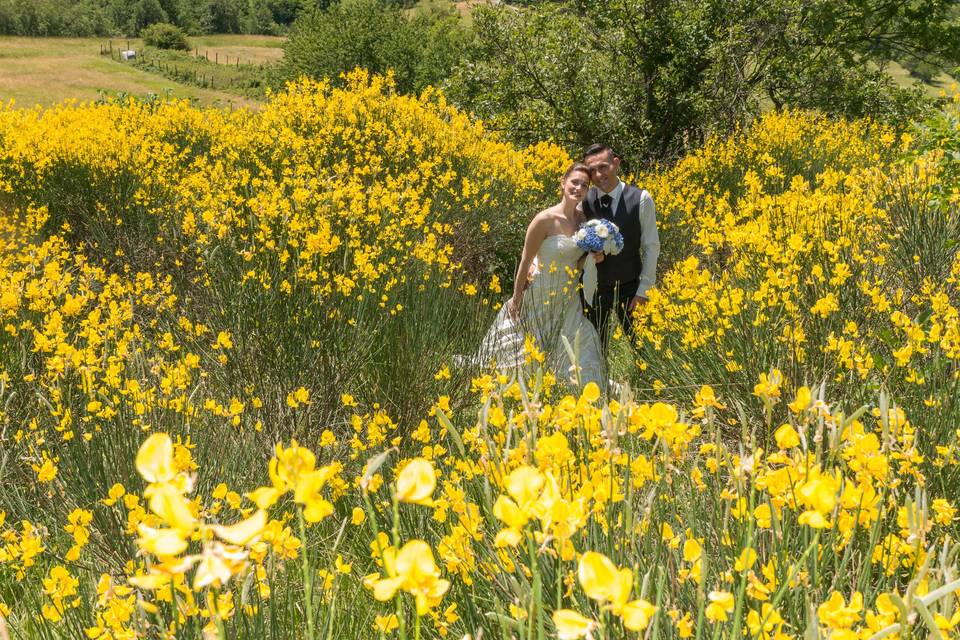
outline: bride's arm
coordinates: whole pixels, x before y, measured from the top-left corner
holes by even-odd
[[[520,262],[515,277],[513,296],[509,302],[511,312],[515,317],[519,315],[522,302],[523,292],[527,285],[527,275],[545,237],[545,226],[542,219],[538,216],[533,219],[528,227],[526,234]]]

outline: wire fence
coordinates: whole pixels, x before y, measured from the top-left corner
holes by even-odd
[[[134,48],[131,40],[111,40],[100,44],[100,55],[122,63],[134,63],[139,67],[145,67],[149,70],[161,73],[167,77],[183,82],[187,82],[206,88],[224,87],[227,83],[222,76],[218,80],[217,75],[210,71],[203,70],[183,64],[179,64],[161,56],[152,55],[144,48]],[[215,50],[212,55],[208,49],[193,48],[192,57],[221,67],[230,67],[238,69],[242,66],[258,67],[261,72],[264,64],[249,60],[244,64],[240,56],[232,56]]]

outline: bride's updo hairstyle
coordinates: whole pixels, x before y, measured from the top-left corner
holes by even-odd
[[[569,176],[576,172],[582,172],[586,174],[589,180],[591,173],[589,167],[585,163],[581,162],[574,162],[564,173],[561,179],[561,184],[567,180]]]

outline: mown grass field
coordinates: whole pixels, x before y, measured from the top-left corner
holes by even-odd
[[[81,101],[97,100],[104,93],[111,95],[121,92],[142,96],[152,93],[196,100],[200,105],[229,107],[256,106],[256,101],[234,93],[189,85],[132,66],[100,54],[100,47],[108,45],[108,39],[92,38],[36,38],[0,37],[0,101],[5,103],[13,100],[20,107],[49,106],[71,98]],[[279,60],[282,56],[282,39],[268,36],[238,36],[223,35],[201,37],[190,40],[191,45],[208,52],[212,60],[217,53],[257,64]],[[141,49],[143,42],[135,39],[113,39],[113,48]]]

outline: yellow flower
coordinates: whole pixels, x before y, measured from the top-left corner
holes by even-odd
[[[581,399],[586,402],[591,404],[596,402],[600,397],[600,390],[597,384],[593,382],[589,382],[583,389],[581,396]]]
[[[431,506],[433,502],[431,498],[436,485],[436,476],[432,463],[422,458],[416,458],[405,465],[397,480],[397,499],[402,502]]]
[[[193,531],[196,524],[196,519],[193,513],[189,502],[183,495],[179,487],[169,483],[149,485],[143,494],[149,498],[149,508],[168,525],[186,534]]]
[[[832,476],[823,474],[816,468],[811,471],[808,481],[798,490],[798,496],[803,504],[808,507],[807,511],[803,512],[798,520],[802,524],[806,524],[815,528],[824,528],[830,526],[826,518],[833,510],[837,500],[837,494],[839,487],[839,481]]]
[[[602,554],[588,550],[581,558],[578,567],[578,578],[581,586],[588,597],[599,602],[619,600],[623,605],[629,596],[629,590],[632,585],[632,572],[626,568],[623,576],[614,563]],[[623,577],[627,577],[626,586],[626,594],[624,590]]]
[[[765,640],[776,637],[776,630],[782,625],[783,620],[779,613],[768,603],[763,603],[760,611],[754,610],[750,610],[747,616],[747,627],[752,636]]]
[[[853,592],[849,604],[845,603],[842,595],[838,591],[833,591],[828,600],[820,605],[817,610],[817,615],[821,623],[832,629],[839,630],[851,628],[860,618],[859,612],[863,610],[863,598],[861,592]]]
[[[44,455],[42,465],[33,465],[33,469],[37,474],[38,481],[41,483],[47,483],[52,481],[56,477],[58,469],[51,459]]]
[[[310,404],[309,397],[309,391],[303,387],[299,387],[299,388],[287,394],[286,402],[289,407],[295,409],[302,405]]]
[[[770,505],[765,503],[758,506],[754,509],[753,514],[758,527],[766,529],[771,527],[772,513]]]
[[[119,483],[115,483],[108,492],[108,497],[102,500],[103,504],[110,506],[116,503],[116,501],[123,497],[126,491],[123,485]]]
[[[567,609],[560,609],[553,612],[552,619],[556,627],[559,640],[575,640],[586,637],[597,627],[596,623],[592,620],[584,617],[575,611]]]
[[[346,574],[350,574],[352,570],[352,564],[346,563],[344,562],[341,553],[336,556],[334,565],[338,573]]]
[[[385,616],[376,614],[375,619],[374,629],[382,633],[388,634],[399,627],[399,622],[396,614],[390,614]]]
[[[738,572],[742,572],[751,568],[757,559],[757,552],[752,548],[747,548],[742,549],[743,550],[735,563],[734,570]]]
[[[321,491],[329,480],[336,474],[336,468],[333,464],[318,469],[299,474],[294,491],[294,501],[304,506],[304,517],[308,522],[315,523],[320,521],[333,513],[333,505],[321,495]]]
[[[933,499],[932,507],[935,515],[934,518],[935,522],[942,525],[949,525],[953,520],[956,514],[957,509],[951,505],[949,501],[941,498]]]
[[[812,397],[810,389],[805,386],[801,386],[797,391],[796,396],[794,401],[788,404],[791,411],[798,414],[810,407],[812,403]]]
[[[437,606],[450,585],[449,581],[440,578],[440,572],[435,563],[432,550],[428,544],[420,540],[413,540],[408,542],[397,552],[391,547],[384,549],[382,554],[384,567],[389,577],[383,579],[373,576],[368,576],[363,583],[374,590],[374,596],[377,600],[384,601],[392,599],[397,590],[403,590],[411,594],[415,600],[417,615],[422,616],[430,609]]]
[[[228,543],[240,546],[244,546],[249,544],[259,538],[266,526],[267,520],[267,515],[264,510],[258,509],[255,513],[248,518],[231,526],[214,525],[212,528],[215,534],[222,540]]]
[[[50,597],[54,599],[63,599],[76,594],[79,584],[79,580],[73,577],[67,569],[61,565],[55,565],[50,571],[47,578],[42,579],[43,588],[43,592]]]
[[[628,602],[623,608],[620,614],[625,628],[632,631],[643,631],[648,626],[651,619],[656,611],[657,607],[650,603],[641,599]]]
[[[641,599],[628,602],[633,584],[633,572],[628,568],[618,569],[614,563],[602,554],[591,551],[583,554],[578,565],[578,578],[582,588],[588,597],[601,603],[607,603],[611,611],[622,618],[624,626],[633,631],[640,631],[645,629],[657,607]]]
[[[314,507],[311,511],[311,516],[321,520],[324,516],[320,514],[328,509],[316,493],[332,475],[333,466],[325,467],[320,474],[314,474],[316,459],[312,451],[298,445],[297,440],[292,440],[290,447],[286,448],[279,444],[276,445],[274,457],[270,461],[268,468],[271,486],[259,488],[245,495],[261,509],[267,509],[289,490],[297,491],[299,485],[300,499],[294,500],[308,506],[308,500]]]
[[[361,524],[365,521],[366,517],[364,510],[360,507],[354,507],[352,511],[351,518],[351,523],[356,526]]]
[[[725,591],[711,591],[708,597],[710,602],[705,609],[705,613],[708,619],[715,622],[728,620],[728,614],[734,610],[735,600],[733,594]]]
[[[702,547],[695,538],[687,538],[683,545],[682,552],[684,561],[689,562],[693,562],[699,559],[702,554]]]
[[[232,576],[238,574],[246,568],[247,551],[243,550],[229,549],[217,541],[204,548],[197,564],[197,570],[194,575],[193,588],[198,590],[210,585],[221,586],[226,585]]]
[[[164,433],[157,433],[152,435],[143,442],[136,457],[135,465],[141,476],[149,483],[162,483],[172,481],[176,475],[174,463],[174,446],[168,434]]]
[[[299,446],[296,440],[292,440],[289,448],[283,448],[280,444],[276,444],[275,456],[271,459],[269,467],[269,474],[273,487],[282,493],[295,488],[301,476],[314,470],[316,459],[312,451],[306,448]]]
[[[495,541],[496,547],[511,546],[516,546],[522,538],[521,530],[531,518],[535,516],[535,508],[546,481],[545,477],[535,468],[528,466],[523,466],[514,470],[506,479],[506,488],[509,496],[500,495],[494,505],[493,510],[494,516],[506,524],[507,528],[497,534]]]
[[[137,540],[137,544],[141,549],[159,557],[175,556],[181,553],[189,546],[182,532],[176,529],[156,529],[141,523],[138,528],[140,536]]]
[[[780,396],[780,386],[783,381],[783,374],[777,369],[773,369],[769,376],[765,373],[760,374],[758,385],[755,385],[753,393],[768,403],[773,404]]]
[[[789,424],[784,424],[776,430],[774,435],[777,445],[781,449],[787,449],[798,446],[800,443],[800,439],[798,434],[794,428]]]

